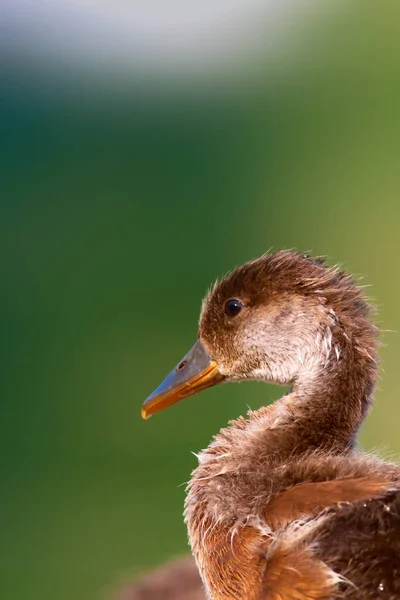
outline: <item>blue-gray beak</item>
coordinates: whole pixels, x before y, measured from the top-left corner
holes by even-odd
[[[144,419],[148,418],[153,414],[160,411],[185,398],[214,385],[222,381],[225,377],[219,372],[217,364],[209,355],[199,339],[184,357],[165,379],[161,384],[145,401],[142,407],[141,414]]]

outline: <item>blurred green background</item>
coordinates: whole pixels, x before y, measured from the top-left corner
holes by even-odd
[[[208,391],[144,423],[140,418],[140,404],[194,342],[201,299],[209,284],[228,269],[271,248],[295,248],[325,255],[355,273],[364,275],[370,297],[379,305],[379,326],[395,331],[383,335],[381,380],[374,409],[360,436],[363,446],[393,456],[400,451],[398,383],[399,340],[400,170],[400,5],[387,2],[350,3],[319,19],[299,19],[270,61],[258,54],[228,82],[218,76],[149,82],[133,78],[129,85],[118,84],[103,71],[97,79],[10,52],[3,76],[1,110],[1,335],[2,339],[0,445],[1,595],[8,600],[92,600],[111,597],[113,589],[153,565],[188,550],[182,516],[184,485],[197,461],[190,451],[198,451],[227,420],[277,398],[282,390],[257,384],[229,385]]]

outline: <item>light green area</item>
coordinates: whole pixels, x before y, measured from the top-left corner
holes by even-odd
[[[52,90],[53,80],[25,70],[11,70],[3,88],[1,150],[1,327],[0,512],[1,518],[0,567],[1,597],[10,600],[93,600],[106,597],[116,582],[187,549],[182,514],[184,483],[197,462],[191,452],[201,449],[227,420],[278,397],[282,390],[257,384],[227,385],[206,392],[146,422],[140,420],[140,404],[194,341],[201,297],[214,278],[241,262],[272,248],[293,247],[325,255],[374,284],[368,293],[379,304],[379,325],[396,332],[384,335],[382,378],[375,408],[361,436],[365,448],[385,447],[388,454],[400,453],[398,392],[400,267],[400,160],[400,38],[395,30],[400,15],[396,3],[364,3],[361,9],[303,32],[293,41],[280,70],[276,66],[252,83],[240,99],[169,97],[169,102],[140,100],[135,96],[113,101],[108,109],[85,90],[74,89],[75,100],[63,101]]]

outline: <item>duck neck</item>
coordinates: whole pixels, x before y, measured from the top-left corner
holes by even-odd
[[[290,452],[295,448],[298,453],[302,450],[324,449],[330,452],[335,451],[341,453],[353,447],[358,430],[369,408],[377,374],[377,365],[373,343],[365,344],[357,337],[352,339],[339,330],[332,338],[327,354],[314,369],[304,369],[295,381],[291,392],[280,400],[272,409],[272,414],[276,413],[275,427],[283,432],[287,432],[282,441],[282,451],[286,447]]]

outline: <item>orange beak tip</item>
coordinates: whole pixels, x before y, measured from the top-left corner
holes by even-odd
[[[151,416],[151,414],[148,414],[146,410],[147,409],[142,408],[141,411],[141,416],[143,420],[149,420]]]

